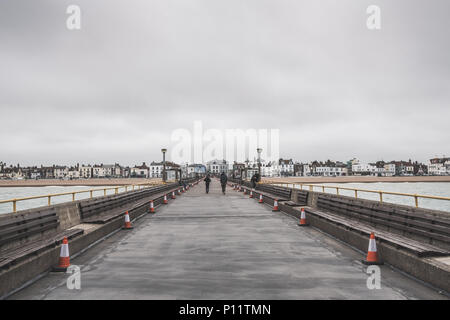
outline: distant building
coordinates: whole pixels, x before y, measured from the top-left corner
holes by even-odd
[[[294,163],[292,159],[286,160],[288,159],[279,159],[280,175],[283,176],[293,176],[294,174]]]
[[[87,179],[92,178],[93,174],[93,170],[92,166],[88,165],[84,165],[82,164],[79,169],[80,175],[79,173],[80,178],[84,178]]]
[[[150,169],[148,166],[147,167],[144,161],[143,164],[140,166],[136,166],[131,168],[131,172],[130,176],[132,177],[143,178],[148,178]]]
[[[149,174],[151,178],[162,178],[163,167],[163,163],[161,162],[152,162],[151,161]]]
[[[191,164],[187,166],[187,172],[186,172],[188,177],[193,177],[197,176],[201,174],[205,174],[206,172],[206,166],[202,164]]]
[[[149,169],[149,177],[154,178],[162,178],[163,174],[163,169],[164,167],[163,162],[151,162]],[[166,171],[175,171],[180,169],[180,165],[174,163],[169,161],[166,161]]]
[[[243,163],[239,163],[235,161],[232,166],[232,172],[231,174],[233,178],[241,178],[241,176],[245,170],[245,164]]]
[[[427,166],[429,176],[430,175],[450,175],[450,158],[442,157],[444,158],[434,158],[429,160],[429,164]]]
[[[207,172],[214,174],[220,174],[223,172],[228,173],[228,165],[226,161],[227,160],[212,160],[207,162],[206,167]]]

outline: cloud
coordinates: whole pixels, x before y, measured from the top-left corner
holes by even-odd
[[[372,32],[366,28],[366,11],[369,1],[268,1],[180,1],[119,1],[77,0],[82,12],[82,30],[67,31],[65,9],[72,1],[43,1],[3,0],[0,5],[0,109],[2,116],[0,148],[0,159],[7,162],[29,164],[39,163],[118,162],[129,164],[159,159],[161,146],[170,146],[170,133],[177,128],[191,129],[195,120],[202,120],[205,128],[280,128],[281,155],[302,161],[327,158],[343,160],[355,156],[365,160],[414,158],[423,161],[437,154],[446,153],[450,136],[448,127],[450,94],[449,38],[448,1],[377,1],[382,13],[382,30]]]

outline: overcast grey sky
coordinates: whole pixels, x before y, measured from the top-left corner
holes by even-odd
[[[280,128],[280,156],[303,161],[334,159],[344,161],[356,156],[364,161],[412,159],[424,161],[436,155],[450,155],[450,18],[450,1],[310,0],[122,0],[55,0],[51,1],[1,0],[0,5],[0,161],[25,164],[113,163],[132,164],[159,159],[161,146],[171,148],[170,135],[177,128],[192,129],[194,120],[202,120],[204,128]],[[81,30],[71,31],[66,28],[66,7],[71,4],[79,5],[82,11]],[[381,30],[368,30],[366,9],[371,3],[381,7]]]

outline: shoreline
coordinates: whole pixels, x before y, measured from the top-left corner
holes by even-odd
[[[412,176],[390,177],[383,177],[361,176],[344,176],[342,177],[288,177],[266,178],[262,177],[262,181],[266,182],[289,183],[315,184],[326,183],[370,183],[387,182],[391,183],[418,182],[450,182],[450,176]]]
[[[450,182],[450,176],[412,176],[390,177],[356,176],[345,176],[341,177],[276,177],[270,178],[266,177],[262,177],[262,182],[293,183],[311,184],[330,183],[369,183],[386,182],[393,183],[416,182]],[[67,180],[52,179],[30,180],[0,180],[0,188],[5,187],[36,187],[59,186],[84,186],[88,187],[103,186],[118,186],[156,182],[160,182],[161,178],[113,178],[111,179],[89,179]]]
[[[110,179],[87,179],[67,180],[51,179],[29,180],[0,180],[0,187],[36,187],[59,186],[85,186],[89,187],[98,186],[119,186],[137,184],[141,184],[153,182],[158,182],[162,180],[159,178],[148,178],[150,179],[142,178],[114,178]]]

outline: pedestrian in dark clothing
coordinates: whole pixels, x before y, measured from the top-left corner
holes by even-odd
[[[251,180],[251,184],[253,189],[257,188],[256,187],[256,185],[258,178],[256,173],[252,176]]]
[[[207,195],[209,192],[209,187],[211,180],[209,175],[208,173],[204,180],[205,181],[206,191]]]
[[[220,177],[220,181],[222,189],[223,194],[225,194],[225,192],[227,181],[227,177],[225,173],[223,171]]]

